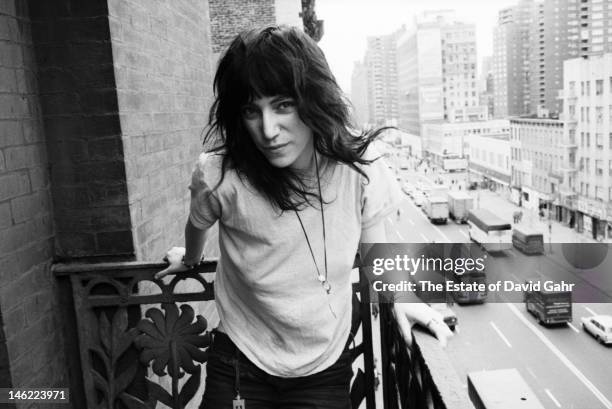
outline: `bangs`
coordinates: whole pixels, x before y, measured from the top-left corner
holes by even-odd
[[[303,81],[301,77],[303,72],[303,62],[296,58],[292,58],[293,51],[289,45],[284,43],[278,36],[272,34],[266,38],[262,39],[248,51],[245,60],[245,64],[241,67],[238,81],[247,94],[241,96],[246,98],[244,102],[248,102],[255,98],[267,96],[283,95],[298,98],[301,93],[299,89],[300,85]]]

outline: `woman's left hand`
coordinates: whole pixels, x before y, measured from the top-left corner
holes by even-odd
[[[445,347],[453,334],[449,327],[444,323],[442,315],[425,303],[395,303],[393,307],[394,315],[401,332],[407,345],[411,346],[413,341],[411,329],[414,324],[418,323],[429,330],[438,340],[441,347]]]

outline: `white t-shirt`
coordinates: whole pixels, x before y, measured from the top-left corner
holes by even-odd
[[[395,179],[382,158],[361,168],[369,175],[369,183],[357,172],[344,164],[329,161],[322,171],[321,186],[324,203],[328,272],[331,294],[326,293],[317,277],[317,270],[295,211],[281,212],[232,169],[228,169],[221,184],[215,189],[221,176],[222,154],[202,154],[192,176],[190,220],[195,227],[205,230],[219,220],[219,242],[220,252],[215,281],[215,296],[222,329],[245,355],[248,359],[269,374],[285,377],[296,377],[317,373],[332,365],[340,356],[350,331],[352,292],[350,274],[358,246],[362,229],[376,224],[397,209],[402,196]],[[324,274],[324,249],[321,212],[313,207],[307,207],[299,212],[320,271]],[[370,147],[364,157],[373,158],[379,156]]]

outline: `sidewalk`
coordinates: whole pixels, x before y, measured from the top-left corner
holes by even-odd
[[[549,238],[548,218],[544,221],[540,219],[536,211],[523,208],[514,204],[496,192],[493,192],[487,189],[481,189],[474,191],[468,191],[471,196],[474,197],[474,207],[486,208],[512,224],[513,216],[514,211],[523,211],[523,216],[522,221],[517,225],[523,225],[531,227],[543,233],[545,242],[566,243],[576,242],[583,243],[596,243],[596,240],[584,233],[580,233],[575,230],[564,225],[555,220],[551,221],[552,238]],[[480,199],[477,198],[480,194]]]

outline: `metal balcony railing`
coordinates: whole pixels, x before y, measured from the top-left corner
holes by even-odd
[[[81,373],[73,377],[71,397],[75,408],[110,409],[197,408],[200,402],[205,382],[205,366],[212,327],[208,318],[196,313],[195,309],[204,306],[203,311],[213,311],[215,262],[208,263],[191,272],[162,280],[154,280],[154,274],[166,266],[155,263],[120,262],[114,263],[68,265],[58,264],[53,267],[58,279],[69,279],[74,307],[66,317],[67,322],[74,320],[78,335],[78,355],[72,356],[70,366]],[[429,335],[415,330],[415,344],[408,349],[393,319],[389,305],[380,305],[380,327],[374,329],[367,285],[354,283],[352,334],[361,334],[359,343],[352,348],[354,367],[358,366],[351,387],[352,408],[381,409],[411,408],[461,409],[473,408],[462,385],[446,357],[436,345],[437,341]],[[381,365],[383,407],[375,397],[378,384],[375,374],[372,341],[372,331],[380,331],[382,360]]]

